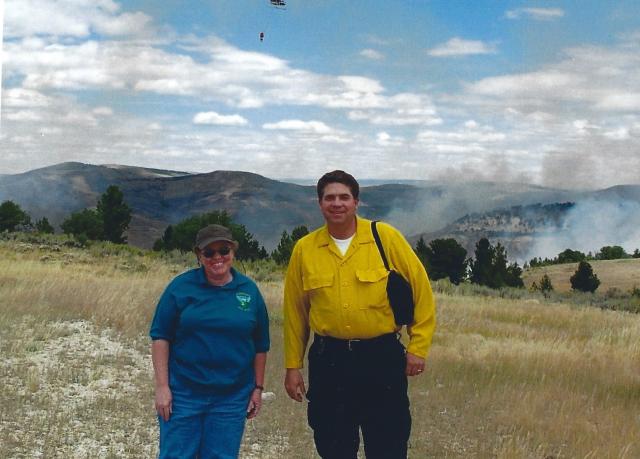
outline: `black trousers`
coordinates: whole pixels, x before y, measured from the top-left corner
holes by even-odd
[[[313,430],[317,450],[322,459],[356,459],[359,447],[359,432],[361,428],[366,459],[406,459],[411,423],[407,386],[405,349],[394,333],[369,340],[341,340],[316,335],[309,351],[308,423]]]

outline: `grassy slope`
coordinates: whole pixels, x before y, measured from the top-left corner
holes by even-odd
[[[601,282],[598,291],[605,292],[612,288],[617,288],[625,292],[627,292],[635,287],[640,288],[640,259],[622,259],[615,260],[590,261],[591,266]],[[562,292],[566,292],[571,290],[570,279],[577,269],[578,263],[565,264],[545,266],[526,270],[523,275],[523,279],[527,288],[535,281],[539,283],[540,278],[546,273],[550,278],[555,290]]]
[[[410,381],[413,421],[410,457],[489,457],[510,458],[549,457],[640,457],[640,418],[636,415],[640,397],[640,316],[630,314],[531,299],[516,300],[452,294],[438,296],[438,327],[425,375]],[[156,300],[169,279],[184,267],[133,254],[112,254],[108,248],[88,252],[63,248],[57,252],[45,247],[0,243],[0,405],[0,442],[7,457],[155,457],[157,432],[152,407],[153,385],[146,333]],[[281,282],[260,282],[271,313],[273,346],[269,356],[266,386],[276,397],[265,403],[263,414],[247,426],[241,458],[315,458],[312,435],[306,424],[305,406],[288,400],[282,386]]]

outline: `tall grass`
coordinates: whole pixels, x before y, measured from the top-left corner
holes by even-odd
[[[425,374],[410,381],[413,422],[410,458],[443,457],[552,458],[640,458],[640,315],[570,304],[562,299],[545,299],[508,293],[492,295],[441,285],[437,287],[438,325]],[[84,249],[71,246],[13,241],[0,243],[0,424],[0,443],[5,457],[155,457],[157,434],[152,404],[153,388],[147,329],[156,301],[169,280],[192,260],[169,259],[107,246]],[[243,269],[257,277],[270,310],[272,325],[272,349],[269,354],[266,387],[276,397],[266,401],[261,415],[247,425],[241,458],[316,458],[303,404],[290,401],[283,390],[281,312],[282,272],[273,266],[247,264]]]

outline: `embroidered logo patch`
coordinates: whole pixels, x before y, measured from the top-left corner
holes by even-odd
[[[236,293],[236,299],[237,299],[239,303],[238,307],[240,310],[247,311],[249,310],[249,305],[251,301],[251,295],[248,294],[243,292],[240,292]]]

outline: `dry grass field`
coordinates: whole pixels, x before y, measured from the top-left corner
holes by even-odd
[[[640,259],[636,258],[634,259],[605,260],[589,261],[595,273],[601,282],[598,290],[604,292],[612,288],[616,288],[626,292],[636,287],[640,289]],[[578,267],[578,263],[569,263],[565,264],[552,265],[530,269],[523,274],[523,279],[526,287],[530,287],[534,281],[538,283],[540,279],[544,274],[548,275],[556,291],[561,292],[567,292],[571,290],[570,277],[574,274]]]
[[[441,292],[437,297],[439,324],[425,375],[411,380],[413,424],[410,458],[640,458],[640,315],[549,302],[534,298],[518,300]],[[0,242],[0,442],[3,458],[155,458],[157,434],[152,402],[153,388],[147,329],[156,302],[167,281],[185,267],[132,252],[117,253],[106,246],[89,251],[48,245]],[[269,357],[266,385],[273,397],[266,401],[261,415],[247,425],[241,458],[316,458],[303,404],[289,401],[282,386],[281,282],[261,281],[261,286],[270,309],[272,325],[272,348]]]

